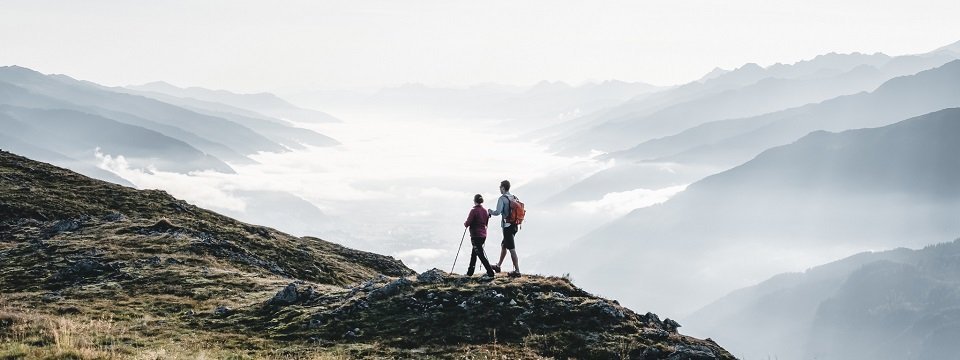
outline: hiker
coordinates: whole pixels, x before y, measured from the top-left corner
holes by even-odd
[[[487,227],[489,220],[489,214],[487,210],[483,208],[482,204],[484,200],[481,194],[474,195],[474,206],[469,213],[464,225],[470,229],[472,249],[469,265],[466,275],[472,276],[475,269],[476,262],[478,258],[486,271],[485,278],[493,278],[495,274],[488,260],[483,247],[487,236]]]
[[[494,271],[499,272],[508,250],[509,250],[514,267],[514,271],[507,274],[512,277],[520,276],[518,261],[515,249],[515,235],[519,229],[517,225],[508,223],[507,220],[510,210],[510,200],[517,198],[509,192],[511,185],[508,180],[503,180],[500,184],[499,190],[502,195],[499,198],[495,209],[489,209],[488,212],[491,216],[501,216],[501,225],[503,232],[503,240],[501,244],[501,252],[499,260],[497,264],[492,266]]]

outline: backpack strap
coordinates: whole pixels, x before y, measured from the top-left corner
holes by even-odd
[[[510,198],[505,194],[501,195],[501,198],[505,198],[506,201],[503,213],[501,215],[505,222],[508,217],[509,217],[509,213],[511,210]]]

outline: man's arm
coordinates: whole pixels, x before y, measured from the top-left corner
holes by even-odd
[[[502,196],[498,198],[498,202],[496,208],[489,211],[490,216],[498,216],[502,214],[505,210],[506,202],[507,202],[505,196]]]

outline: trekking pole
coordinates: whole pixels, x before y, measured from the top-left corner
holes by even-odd
[[[450,273],[452,274],[454,270],[457,259],[459,255],[459,253],[462,247],[463,240],[464,240],[467,229],[465,226],[465,229],[461,239],[460,245],[458,246],[458,250]]]

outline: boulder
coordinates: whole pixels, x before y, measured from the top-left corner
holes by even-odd
[[[297,285],[294,283],[289,283],[285,288],[280,291],[272,298],[268,302],[268,306],[284,306],[293,304],[297,303],[300,297],[298,291]]]
[[[421,283],[431,284],[442,283],[447,276],[445,272],[436,268],[431,269],[422,273],[417,276],[417,281]]]
[[[413,282],[405,278],[400,278],[370,292],[366,298],[370,301],[374,301],[383,299],[395,295],[408,288],[412,287]]]

